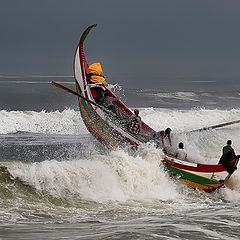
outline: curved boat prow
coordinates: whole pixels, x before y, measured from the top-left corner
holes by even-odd
[[[80,38],[80,39],[79,43],[83,43],[88,35],[92,28],[97,27],[97,24],[92,24],[94,25],[91,25],[88,27],[86,29],[82,34]]]
[[[129,132],[124,124],[121,124],[133,114],[131,110],[122,102],[118,99],[109,87],[103,81],[98,84],[92,84],[89,78],[89,70],[92,65],[89,65],[85,56],[83,44],[92,28],[98,26],[95,24],[86,28],[86,29],[82,34],[75,52],[74,61],[74,74],[76,86],[76,91],[84,98],[78,98],[80,111],[83,121],[91,134],[108,147],[113,148],[126,146],[137,147],[142,143],[148,141],[149,139],[155,132],[152,128],[142,121],[143,135],[135,135]],[[103,97],[107,93],[110,97],[115,99],[114,103],[117,111],[115,113],[107,108],[105,110],[91,103],[97,101],[94,90],[104,91]],[[96,76],[104,78],[102,74],[94,74]]]
[[[79,41],[78,48],[80,48],[80,52],[82,56],[82,60],[84,64],[85,62],[86,66],[83,67],[87,67],[87,61],[85,56],[83,48],[83,44],[88,35],[92,28],[97,27],[97,24],[94,24],[88,27],[87,28],[82,34]]]
[[[75,52],[74,59],[74,73],[75,79],[78,83],[78,84],[82,81],[80,80],[85,80],[86,76],[84,69],[86,69],[88,66],[87,60],[85,56],[83,45],[84,42],[92,28],[96,27],[97,25],[98,24],[93,24],[85,29],[81,36]]]

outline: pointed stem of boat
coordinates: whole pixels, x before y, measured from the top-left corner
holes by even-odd
[[[190,131],[187,133],[199,132],[201,131],[214,129],[223,127],[235,124],[240,123],[240,120],[237,120],[229,122],[216,125],[210,126],[211,127],[206,127]]]
[[[56,87],[60,88],[70,93],[79,97],[92,104],[96,106],[102,110],[107,113],[109,113],[109,110],[94,102],[87,98],[86,98],[78,93],[67,87],[61,84],[54,81],[52,81],[51,84]]]

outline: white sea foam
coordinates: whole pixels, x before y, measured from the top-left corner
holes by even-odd
[[[175,92],[171,93],[162,93],[150,94],[154,96],[155,96],[160,99],[175,99],[189,101],[199,101],[198,96],[196,93],[192,92]]]
[[[162,109],[146,108],[144,109],[140,109],[140,113],[143,120],[157,131],[165,129],[169,126],[172,130],[173,140],[173,144],[177,145],[179,141],[183,141],[189,153],[189,156],[197,160],[206,161],[209,157],[214,159],[219,157],[221,147],[223,146],[228,138],[232,139],[237,152],[240,152],[239,138],[240,128],[240,124],[231,125],[227,127],[214,130],[194,133],[189,134],[188,132],[192,130],[240,119],[240,109],[224,110],[193,109],[191,110],[178,110]],[[0,111],[0,134],[14,133],[20,131],[26,132],[56,134],[75,134],[79,135],[88,133],[88,132],[82,120],[79,112],[74,110],[67,109],[61,112],[59,111],[50,112],[40,111],[42,112],[26,111]]]
[[[131,200],[135,200],[143,202],[152,202],[156,200],[173,202],[172,208],[176,203],[179,204],[184,208],[185,204],[189,208],[194,207],[194,199],[201,195],[201,202],[198,198],[198,208],[201,204],[207,204],[212,200],[205,196],[203,192],[198,192],[193,193],[192,190],[182,186],[178,183],[173,181],[164,170],[160,162],[162,158],[162,153],[156,149],[148,147],[145,152],[135,157],[130,156],[122,150],[113,151],[108,155],[93,154],[90,158],[82,159],[82,158],[65,161],[47,160],[42,162],[28,163],[16,162],[13,164],[9,164],[8,169],[12,176],[21,180],[24,184],[29,185],[41,192],[50,194],[57,197],[71,199],[75,201],[81,200],[101,202],[111,201],[124,202]],[[240,184],[239,169],[232,178],[229,188],[222,189],[218,195],[217,199],[222,197],[227,200],[232,202],[239,201],[240,197]]]
[[[219,110],[217,109],[213,110],[203,109],[181,110],[157,109],[150,108],[146,109],[141,109],[141,117],[156,130],[162,130],[170,127],[172,130],[173,145],[177,146],[177,145],[181,140],[183,142],[188,153],[189,158],[195,161],[216,163],[221,155],[221,149],[228,139],[232,139],[236,152],[240,152],[239,136],[240,132],[240,124],[237,124],[214,130],[192,133],[188,133],[189,131],[218,124],[240,119],[240,109],[224,110]]]
[[[0,110],[0,134],[15,133],[19,131],[37,133],[72,134],[86,134],[87,130],[82,120],[79,112],[77,111],[67,109],[61,112],[59,111],[49,112],[43,111],[39,112],[31,111],[10,111]]]
[[[69,133],[71,134],[88,133],[82,121],[79,111],[68,109],[63,110],[65,111],[57,111],[51,112],[43,111],[39,112],[31,111],[12,111],[0,110],[0,134],[10,133],[20,131],[39,133]],[[176,132],[188,131],[200,128],[240,119],[240,109],[224,110],[209,110],[204,108],[188,110],[178,110],[154,108],[144,108],[139,110],[142,119],[154,129],[158,131],[170,127]],[[234,128],[238,128],[239,125],[228,126],[229,129]]]
[[[33,186],[37,190],[50,193],[55,196],[66,197],[73,197],[100,202],[111,200],[123,201],[130,200],[143,200],[145,201],[157,199],[164,200],[172,200],[180,198],[176,185],[171,181],[169,181],[168,175],[164,172],[163,168],[159,167],[161,156],[159,152],[155,152],[154,158],[148,158],[140,156],[132,157],[120,150],[111,152],[110,155],[92,155],[90,159],[77,159],[70,161],[64,161],[60,162],[54,160],[37,163],[17,163],[8,167],[11,174],[20,179],[26,184]]]
[[[161,167],[159,169],[159,160],[162,158],[161,153],[150,145],[146,145],[141,151],[139,156],[132,157],[123,151],[114,151],[107,155],[102,155],[92,154],[87,160],[82,158],[59,162],[54,160],[50,161],[44,161],[39,163],[15,164],[9,168],[12,174],[39,190],[49,192],[54,195],[74,195],[95,201],[101,201],[114,200],[123,201],[131,199],[150,199],[173,200],[179,198],[179,193],[177,187],[168,177]],[[237,124],[214,130],[191,133],[188,132],[191,130],[240,119],[240,109],[224,110],[209,110],[205,109],[177,110],[146,108],[140,110],[142,119],[156,130],[161,130],[171,126],[172,130],[172,136],[173,146],[177,146],[178,142],[182,141],[188,154],[189,159],[198,162],[216,164],[221,154],[221,150],[227,139],[233,139],[233,145],[238,155],[240,151],[239,137],[240,131],[240,125]],[[12,111],[10,112],[1,110],[0,113],[0,129],[1,133],[6,133],[20,131],[43,133],[80,134],[85,133],[86,135],[87,131],[81,119],[78,111],[70,110],[51,112],[28,112]],[[225,198],[234,201],[238,198],[240,190],[240,178],[237,170],[232,179],[234,188],[223,194]]]

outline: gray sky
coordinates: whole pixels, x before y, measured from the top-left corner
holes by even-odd
[[[101,61],[103,66],[105,75],[109,76],[112,82],[118,82],[123,85],[127,83],[134,84],[138,81],[142,83],[146,81],[150,84],[163,79],[179,77],[219,77],[240,76],[240,0],[118,0],[25,0],[0,0],[0,74],[39,75],[71,75],[74,50],[82,31],[89,25],[97,22],[98,26],[91,32],[85,46],[86,53],[89,63],[96,61]]]

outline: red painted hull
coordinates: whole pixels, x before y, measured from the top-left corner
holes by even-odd
[[[194,189],[200,189],[209,192],[215,191],[224,185],[224,181],[226,181],[230,176],[221,164],[216,165],[202,164],[192,163],[180,160],[170,156],[166,156],[162,161],[166,169],[171,175],[176,176],[184,184]],[[234,160],[233,163],[235,166],[238,162],[238,160]]]
[[[131,133],[108,117],[107,117],[105,112],[100,108],[90,102],[95,102],[94,98],[92,95],[91,86],[88,82],[86,78],[86,73],[88,66],[83,47],[83,43],[87,36],[90,31],[96,25],[92,25],[86,29],[83,33],[81,37],[75,53],[74,62],[74,72],[76,87],[77,92],[90,101],[87,101],[79,98],[79,106],[82,118],[87,128],[91,134],[99,140],[103,144],[110,148],[126,147],[138,147],[142,143],[148,141],[155,132],[151,127],[146,124],[147,123],[142,122],[142,128],[144,137],[131,134]],[[119,99],[116,101],[116,105],[119,111],[123,114],[125,118],[129,117],[133,114],[131,110]],[[106,91],[113,97],[117,98],[110,88],[106,87]]]

